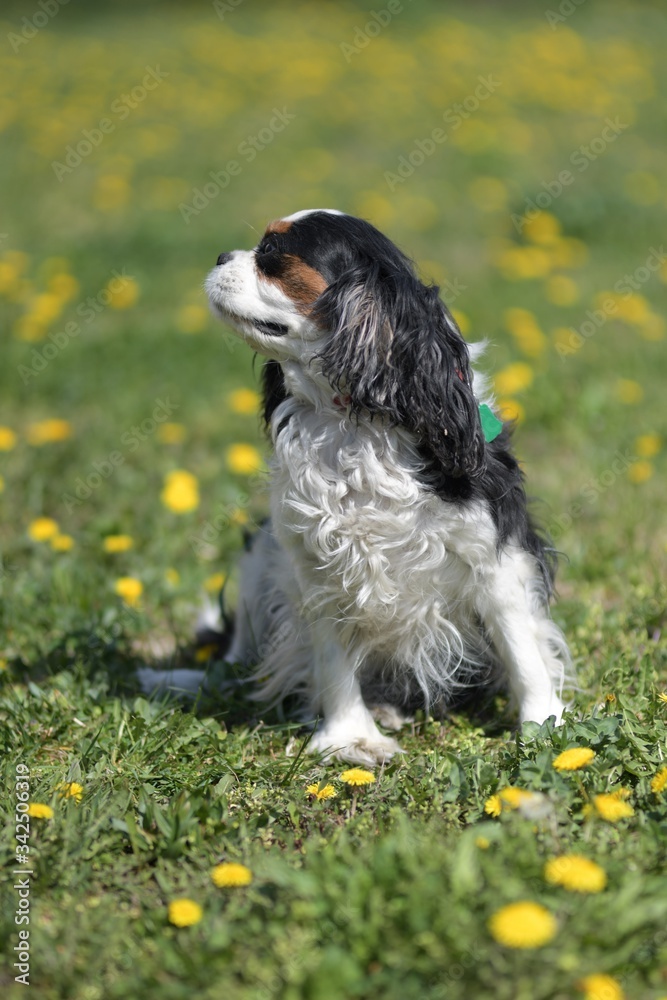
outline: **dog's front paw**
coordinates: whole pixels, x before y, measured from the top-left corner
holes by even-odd
[[[360,735],[341,729],[325,726],[314,734],[308,745],[308,751],[322,754],[326,759],[335,758],[355,764],[374,767],[389,761],[394,754],[403,752],[396,740],[382,734],[376,729],[374,733]]]

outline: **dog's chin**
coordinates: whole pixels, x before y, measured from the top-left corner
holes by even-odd
[[[263,338],[267,337],[274,338],[286,336],[289,332],[288,326],[275,321],[265,320],[250,316],[243,316],[227,308],[214,298],[210,297],[209,301],[215,313],[222,321],[231,326],[252,346],[259,351],[266,348],[266,343]],[[263,339],[258,339],[258,334]]]

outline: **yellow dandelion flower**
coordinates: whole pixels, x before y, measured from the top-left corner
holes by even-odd
[[[633,405],[642,401],[644,395],[644,391],[642,387],[637,381],[628,379],[620,379],[616,381],[615,392],[616,398],[622,403],[628,405]]]
[[[114,585],[114,592],[121,597],[125,604],[132,607],[138,607],[143,592],[143,585],[141,581],[133,577],[128,576],[117,579]]]
[[[195,658],[196,662],[207,662],[215,653],[217,649],[217,646],[213,644],[207,644],[197,649],[195,653]]]
[[[667,786],[667,766],[661,769],[654,777],[651,782],[651,789],[654,794],[657,795],[661,794]]]
[[[13,334],[19,339],[28,342],[33,342],[43,340],[45,336],[45,328],[32,314],[28,313],[18,318],[12,328]]]
[[[197,903],[187,898],[179,898],[170,902],[168,908],[168,918],[171,923],[178,927],[186,927],[194,925],[201,921],[203,914],[201,906]]]
[[[28,807],[28,814],[30,817],[42,819],[52,819],[54,815],[54,811],[49,805],[41,803],[30,803]]]
[[[484,812],[493,817],[497,817],[501,814],[502,808],[502,801],[499,795],[496,794],[487,799],[484,805]]]
[[[553,885],[558,885],[572,892],[589,893],[596,893],[602,891],[607,883],[607,876],[605,870],[592,860],[577,854],[570,854],[553,858],[547,862],[544,871],[546,881]]]
[[[179,514],[191,512],[199,506],[199,499],[198,480],[193,474],[184,470],[174,470],[167,475],[161,497],[163,504],[171,511]]]
[[[511,787],[507,787],[499,792],[498,795],[504,807],[506,805],[511,809],[517,809],[523,803],[533,798],[533,793],[519,788]]]
[[[667,703],[667,692],[660,692],[658,695],[658,700],[664,703]]]
[[[628,818],[634,815],[634,809],[630,804],[622,800],[623,790],[616,793],[609,793],[596,795],[593,800],[593,806],[595,813],[605,820],[613,823],[625,818]]]
[[[240,388],[233,391],[228,397],[230,409],[234,412],[240,414],[255,414],[258,410],[260,403],[260,398],[257,392],[251,389],[245,388]]]
[[[306,790],[307,794],[314,796],[319,800],[326,800],[336,796],[336,790],[332,784],[327,784],[320,788],[318,784],[310,784]]]
[[[580,297],[579,289],[574,280],[567,276],[563,275],[553,275],[547,279],[545,286],[545,294],[548,301],[559,306],[568,306],[577,302]]]
[[[263,464],[262,458],[259,451],[254,446],[244,443],[237,443],[228,448],[226,454],[227,467],[234,473],[241,475],[249,475],[261,469]]]
[[[73,431],[72,426],[67,420],[55,418],[51,418],[43,421],[33,423],[28,426],[26,434],[29,445],[38,447],[48,443],[58,442],[66,440],[72,436]]]
[[[364,190],[357,197],[354,205],[355,213],[361,217],[372,221],[377,226],[382,227],[390,223],[393,219],[395,215],[395,208],[388,199],[374,191]]]
[[[511,308],[506,310],[504,316],[505,326],[512,335],[521,351],[530,357],[537,357],[546,350],[548,343],[547,338],[540,328],[535,317],[530,311],[519,308]]]
[[[119,534],[106,536],[103,541],[103,550],[108,553],[113,554],[127,551],[133,547],[134,543],[133,538],[126,534]]]
[[[608,693],[605,697],[605,701],[608,703],[612,704],[616,702],[616,695],[613,693]]]
[[[159,426],[157,430],[157,435],[158,439],[161,443],[172,444],[182,443],[185,439],[186,435],[186,429],[182,424],[173,422],[168,422]]]
[[[527,364],[523,362],[515,362],[508,365],[497,373],[494,380],[496,392],[501,396],[511,396],[526,389],[532,384],[534,376],[532,368]]]
[[[583,978],[577,983],[578,987],[584,994],[584,1000],[625,1000],[625,994],[619,982],[614,978],[605,974],[593,974]]]
[[[212,593],[220,591],[226,580],[226,574],[221,572],[210,575],[204,582],[204,588],[210,593]]]
[[[483,836],[477,836],[475,839],[475,845],[478,849],[482,850],[486,850],[490,847],[490,843],[489,839]]]
[[[556,243],[560,237],[561,233],[561,228],[560,223],[556,217],[545,211],[540,211],[531,218],[526,221],[523,230],[523,234],[529,241],[537,244],[550,246]]]
[[[643,458],[650,458],[659,453],[662,443],[660,436],[654,433],[649,433],[636,438],[634,447],[636,454]]]
[[[651,312],[643,321],[639,328],[640,333],[643,338],[650,341],[660,341],[664,339],[667,325],[663,316]]]
[[[81,801],[83,793],[83,786],[76,782],[66,782],[60,784],[57,789],[63,798],[72,798],[77,802]]]
[[[551,266],[554,268],[570,269],[583,267],[587,262],[589,255],[588,247],[581,241],[575,238],[569,237],[565,237],[557,240],[554,244],[549,247],[550,259]]]
[[[525,280],[546,277],[551,269],[551,260],[549,254],[540,247],[533,246],[523,247],[509,245],[497,256],[496,263],[503,276],[509,280]]]
[[[96,208],[105,212],[113,212],[125,207],[130,197],[130,185],[124,176],[117,174],[110,174],[97,177],[93,194],[93,203]]]
[[[342,781],[354,787],[363,786],[374,783],[376,779],[372,772],[361,768],[356,767],[347,770],[340,775]]]
[[[464,336],[470,332],[471,326],[470,320],[466,313],[457,309],[452,309],[451,312],[454,319],[460,331]]]
[[[632,294],[624,296],[613,296],[618,317],[633,325],[643,325],[651,315],[651,312],[649,304],[645,297],[637,294]]]
[[[488,923],[492,937],[499,943],[507,947],[518,949],[528,949],[539,948],[553,939],[557,931],[557,924],[553,915],[542,905],[528,901],[520,901],[506,906],[494,913]]]
[[[30,318],[34,323],[43,328],[47,328],[60,314],[64,303],[62,299],[55,295],[50,293],[43,293],[34,297],[31,302],[30,309]]]
[[[182,307],[177,314],[176,323],[179,332],[187,334],[193,334],[197,333],[203,329],[208,321],[209,317],[209,312],[204,306],[197,304],[190,304]]]
[[[50,538],[49,540],[51,547],[54,551],[63,552],[69,551],[74,547],[75,541],[73,537],[67,534],[58,533]]]
[[[654,470],[653,464],[645,460],[637,460],[630,465],[627,472],[628,478],[632,483],[639,484],[646,482],[653,476]]]
[[[178,586],[180,582],[180,575],[178,571],[174,568],[169,567],[165,572],[165,578],[167,582],[170,586]]]
[[[211,879],[217,887],[232,887],[249,885],[252,881],[253,877],[251,870],[243,864],[237,863],[221,863],[214,867],[211,872]]]
[[[577,770],[585,766],[591,762],[597,754],[591,748],[583,747],[573,747],[562,752],[553,760],[553,767],[559,771],[564,771]]]
[[[59,531],[59,527],[57,523],[54,519],[46,517],[42,517],[36,519],[31,522],[28,528],[28,534],[33,541],[40,542],[47,541],[58,535]]]
[[[119,310],[130,308],[134,305],[139,297],[140,291],[138,283],[131,277],[123,277],[122,281],[116,278],[112,279],[107,286],[106,293],[109,298],[109,305],[113,308]]]
[[[497,409],[502,420],[507,421],[513,421],[520,425],[525,419],[525,407],[518,401],[508,397],[502,397],[497,400]]]
[[[47,283],[47,287],[48,291],[58,297],[64,303],[71,300],[79,293],[80,287],[79,283],[70,273],[61,272],[52,276]]]
[[[16,433],[11,428],[4,426],[0,426],[0,451],[7,451],[11,450],[15,447],[17,439]]]

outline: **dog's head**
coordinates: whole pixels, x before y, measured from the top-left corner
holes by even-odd
[[[472,390],[468,348],[436,288],[420,282],[409,259],[386,237],[366,221],[331,210],[302,211],[270,224],[254,250],[222,253],[205,284],[213,310],[260,353],[282,364],[299,363],[305,376],[326,384],[356,413],[365,412],[409,429],[448,475],[478,475],[483,469],[484,443],[475,396]]]

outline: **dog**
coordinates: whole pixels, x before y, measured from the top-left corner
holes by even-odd
[[[557,556],[528,513],[522,473],[510,447],[511,427],[494,415],[494,401],[483,377],[472,368],[486,345],[467,345],[435,286],[421,283],[410,260],[371,223],[333,209],[300,211],[271,223],[255,248],[221,253],[205,284],[212,311],[265,359],[263,367],[263,410],[274,448],[270,464],[270,520],[259,529],[243,559],[239,601],[228,662],[256,665],[258,696],[275,702],[295,693],[320,722],[308,749],[366,766],[381,764],[401,750],[395,738],[380,731],[376,720],[396,730],[416,704],[445,708],[463,694],[508,686],[522,721],[562,720],[564,683],[572,678],[566,638],[549,616]],[[188,677],[190,687],[203,677]]]

